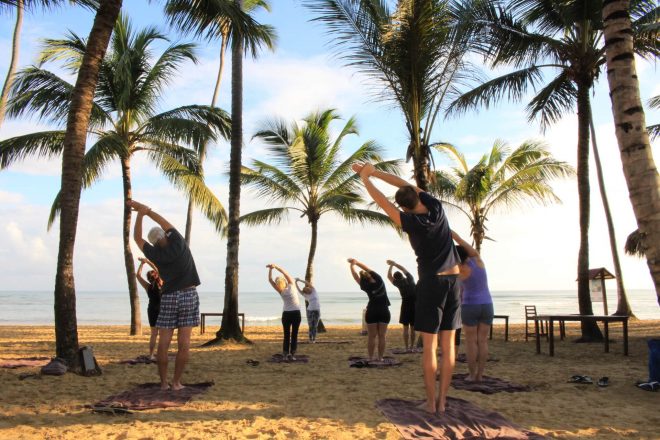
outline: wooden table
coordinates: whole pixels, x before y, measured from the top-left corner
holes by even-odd
[[[609,323],[614,322],[621,322],[623,327],[623,347],[624,355],[628,357],[628,316],[588,315],[572,315],[539,315],[534,318],[535,324],[536,348],[537,355],[541,353],[539,325],[541,321],[548,321],[549,347],[549,355],[554,357],[554,321],[560,322],[560,328],[562,323],[568,321],[580,322],[589,321],[600,321],[604,323],[604,344],[605,352],[609,353]]]
[[[494,315],[493,319],[503,319],[505,322],[505,341],[508,341],[509,331],[509,315]],[[489,338],[490,339],[492,340],[493,336],[493,327],[491,324]]]
[[[209,316],[218,316],[222,317],[224,313],[201,313],[200,330],[200,334],[204,334],[205,332],[205,325],[206,317]],[[244,313],[238,313],[238,315],[241,319],[241,330],[244,334],[245,315]]]

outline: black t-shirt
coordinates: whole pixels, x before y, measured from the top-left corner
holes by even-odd
[[[166,231],[168,244],[164,247],[158,246],[154,246],[146,242],[143,247],[143,252],[147,258],[153,262],[156,266],[160,276],[164,282],[161,290],[163,294],[179,290],[192,286],[198,286],[200,282],[192,255],[184,239],[176,229],[173,228]]]
[[[360,288],[369,296],[368,308],[380,306],[386,307],[390,305],[390,303],[386,291],[385,285],[382,278],[374,271],[369,272],[375,282],[369,282],[366,278],[361,278],[360,283]]]
[[[393,280],[393,284],[399,289],[401,296],[404,300],[415,300],[415,281],[412,275],[408,273],[398,281],[395,277]]]
[[[161,299],[161,291],[159,287],[156,282],[149,284],[147,291],[149,301],[148,307],[159,308]]]
[[[429,210],[428,214],[417,214],[404,212],[400,212],[402,230],[408,234],[410,243],[417,257],[419,277],[428,277],[451,268],[459,263],[459,257],[454,245],[448,220],[442,207],[441,202],[425,192],[419,192],[420,202]]]

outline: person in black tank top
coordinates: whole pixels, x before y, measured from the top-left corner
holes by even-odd
[[[405,348],[407,352],[412,352],[414,348],[415,334],[414,324],[415,320],[415,290],[416,284],[413,276],[402,266],[391,260],[385,260],[389,267],[387,276],[390,282],[398,288],[402,299],[399,322],[403,325],[403,336]],[[400,270],[393,273],[395,267]]]
[[[383,280],[380,276],[365,265],[352,258],[349,258],[350,268],[353,277],[360,287],[368,296],[369,300],[367,306],[366,317],[368,337],[368,355],[370,360],[383,360],[386,344],[386,338],[387,328],[391,318],[389,308],[390,302],[388,298]],[[376,339],[378,339],[378,358],[373,357],[376,345]],[[356,270],[356,266],[362,270],[358,273]]]
[[[157,269],[152,262],[145,258],[139,258],[140,264],[137,270],[136,277],[138,281],[147,293],[149,298],[148,309],[148,318],[151,332],[149,344],[149,353],[150,359],[155,361],[154,353],[156,346],[158,331],[156,324],[158,317],[160,308],[161,292],[163,281],[160,277]],[[145,264],[149,265],[152,269],[147,274],[147,281],[142,277],[141,273]]]

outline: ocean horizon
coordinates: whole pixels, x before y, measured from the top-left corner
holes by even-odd
[[[541,290],[537,291],[492,291],[496,315],[510,315],[510,323],[524,323],[524,305],[536,305],[538,313],[578,313],[577,291],[565,290]],[[53,300],[53,291],[0,291],[0,303],[4,305],[0,311],[0,325],[50,325],[54,323]],[[128,292],[110,291],[80,291],[76,292],[78,325],[130,325],[130,309]],[[320,292],[321,314],[325,323],[332,325],[356,325],[361,323],[361,313],[367,302],[366,294],[357,290],[350,292]],[[245,314],[246,326],[278,325],[280,321],[282,302],[277,293],[273,292],[239,292],[239,311]],[[626,291],[634,313],[640,319],[660,319],[660,311],[654,290],[631,290]],[[224,293],[200,290],[200,312],[222,312]],[[392,324],[398,324],[401,299],[397,290],[389,289],[388,293],[391,303]],[[147,296],[140,288],[141,312],[143,325],[147,326]],[[616,290],[608,291],[608,311],[611,315],[616,309]],[[594,314],[604,314],[603,303],[593,302]],[[209,317],[206,326],[214,327],[219,325],[220,317]],[[303,326],[306,321],[303,315]]]

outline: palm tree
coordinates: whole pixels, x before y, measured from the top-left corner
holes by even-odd
[[[264,141],[270,148],[273,160],[277,165],[269,164],[260,160],[253,160],[251,168],[243,167],[241,174],[241,183],[255,189],[258,196],[281,206],[252,212],[241,217],[241,221],[251,226],[267,224],[279,224],[290,211],[296,211],[306,218],[311,228],[311,239],[305,275],[306,282],[313,282],[313,263],[317,245],[319,221],[322,215],[333,212],[348,222],[372,223],[392,226],[389,217],[381,213],[357,207],[365,201],[358,192],[359,178],[351,169],[351,165],[357,162],[377,162],[376,167],[384,171],[398,173],[399,161],[381,161],[381,149],[372,141],[367,141],[342,161],[342,141],[349,135],[358,135],[356,120],[350,117],[335,139],[331,139],[330,126],[333,121],[341,119],[333,108],[306,115],[301,126],[294,121],[289,124],[282,120],[267,122],[253,137]]]
[[[169,1],[166,7],[165,12],[171,24],[175,26],[185,33],[190,33],[201,36],[210,41],[219,37],[221,41],[219,58],[220,62],[213,95],[210,106],[215,107],[219,93],[225,60],[227,45],[235,38],[239,38],[236,33],[240,30],[240,26],[233,26],[231,17],[224,15],[219,15],[213,17],[217,25],[208,26],[208,10],[204,10],[199,2],[190,0]],[[262,47],[266,47],[273,50],[276,38],[275,30],[270,26],[250,21],[246,34],[246,39],[252,55],[255,58]],[[259,9],[270,11],[270,6],[267,0],[243,0],[243,10],[248,14],[255,12]],[[185,235],[186,242],[190,244],[191,237],[193,204],[191,199],[188,206]],[[207,146],[203,145],[200,151],[200,167],[207,154]]]
[[[459,112],[482,105],[487,107],[503,97],[518,101],[524,97],[529,86],[536,90],[543,80],[542,71],[553,72],[554,77],[536,95],[527,106],[529,120],[540,118],[543,131],[576,106],[578,122],[577,165],[580,229],[580,247],[578,255],[578,287],[579,309],[581,314],[593,314],[589,291],[588,271],[589,267],[589,251],[588,234],[590,211],[590,194],[588,165],[589,153],[590,93],[605,61],[600,14],[601,0],[563,2],[558,0],[519,0],[506,7],[495,1],[477,1],[463,6],[457,14],[462,18],[465,27],[470,28],[478,50],[493,67],[512,66],[517,70],[486,82],[463,95],[452,104],[451,111]],[[586,323],[582,325],[582,340],[602,340],[602,334],[594,322]],[[642,38],[637,46],[637,53],[652,57],[656,50]],[[650,11],[640,7],[636,12],[639,20],[646,20]]]
[[[653,4],[649,7],[650,11],[644,21],[635,20],[639,7],[638,3],[627,0],[612,0],[603,3],[601,14],[604,25],[604,35],[606,50],[608,80],[617,140],[630,197],[640,233],[644,238],[646,259],[655,287],[658,304],[660,304],[660,218],[657,214],[660,210],[660,177],[654,161],[648,133],[645,129],[645,117],[639,93],[639,82],[635,68],[634,53],[640,43],[646,43],[657,57],[660,50],[658,42],[657,26],[658,8]],[[649,38],[638,38],[638,32],[648,30]]]
[[[434,184],[430,188],[446,204],[462,212],[470,221],[472,238],[476,248],[479,253],[484,239],[491,239],[486,234],[486,222],[493,211],[500,209],[507,209],[528,201],[537,203],[560,202],[549,184],[552,179],[572,176],[575,170],[567,163],[554,159],[542,143],[534,141],[525,141],[512,152],[504,142],[498,140],[494,144],[490,152],[482,156],[478,163],[470,168],[464,156],[453,145],[445,143],[434,144],[435,148],[448,155],[455,165],[451,169],[437,171]]]
[[[17,0],[13,1],[6,1],[0,2],[0,13],[5,9],[10,10],[16,9],[16,18],[12,41],[12,50],[10,60],[10,64],[4,84],[0,93],[0,128],[5,118],[7,100],[9,95],[9,91],[11,87],[18,64],[20,45],[20,38],[23,20],[24,12],[28,10],[36,9],[37,7],[48,8],[63,3],[63,0]],[[91,8],[98,8],[98,1],[88,0],[85,0],[76,2]]]
[[[394,10],[390,10],[387,2],[379,0],[305,0],[305,4],[316,14],[315,20],[325,24],[336,48],[338,56],[360,72],[380,82],[384,89],[382,96],[394,102],[402,110],[410,140],[406,156],[407,160],[413,158],[414,174],[417,186],[426,190],[429,184],[431,160],[430,137],[438,116],[444,109],[448,101],[456,95],[457,88],[474,69],[465,57],[469,42],[462,34],[452,32],[453,16],[447,0],[398,0]]]
[[[97,140],[83,158],[83,187],[89,186],[97,180],[111,161],[116,159],[121,163],[124,201],[132,198],[131,161],[134,154],[144,152],[175,185],[189,193],[195,204],[201,207],[219,231],[223,230],[226,220],[224,209],[218,200],[204,184],[199,174],[197,151],[184,147],[184,143],[198,148],[205,142],[217,140],[216,133],[229,137],[229,117],[221,109],[193,105],[180,107],[156,115],[155,109],[163,89],[172,78],[180,64],[186,60],[196,61],[193,44],[174,44],[169,46],[154,63],[150,47],[158,40],[168,41],[166,37],[154,28],[134,31],[127,17],[119,17],[112,38],[112,48],[102,61],[91,117],[90,132]],[[62,122],[70,102],[72,85],[50,72],[39,67],[30,67],[18,73],[9,106],[9,116],[18,116],[31,112],[55,122]],[[64,133],[60,131],[47,131],[16,137],[0,142],[0,156],[3,167],[27,155],[52,155],[61,153]],[[125,264],[131,304],[131,334],[141,334],[139,298],[136,285],[134,261],[130,246],[131,211],[125,204],[123,219],[123,237]],[[84,54],[86,43],[75,34],[63,40],[47,40],[41,56],[42,63],[61,59],[69,69],[75,72]],[[60,205],[58,194],[49,223],[54,220]]]

